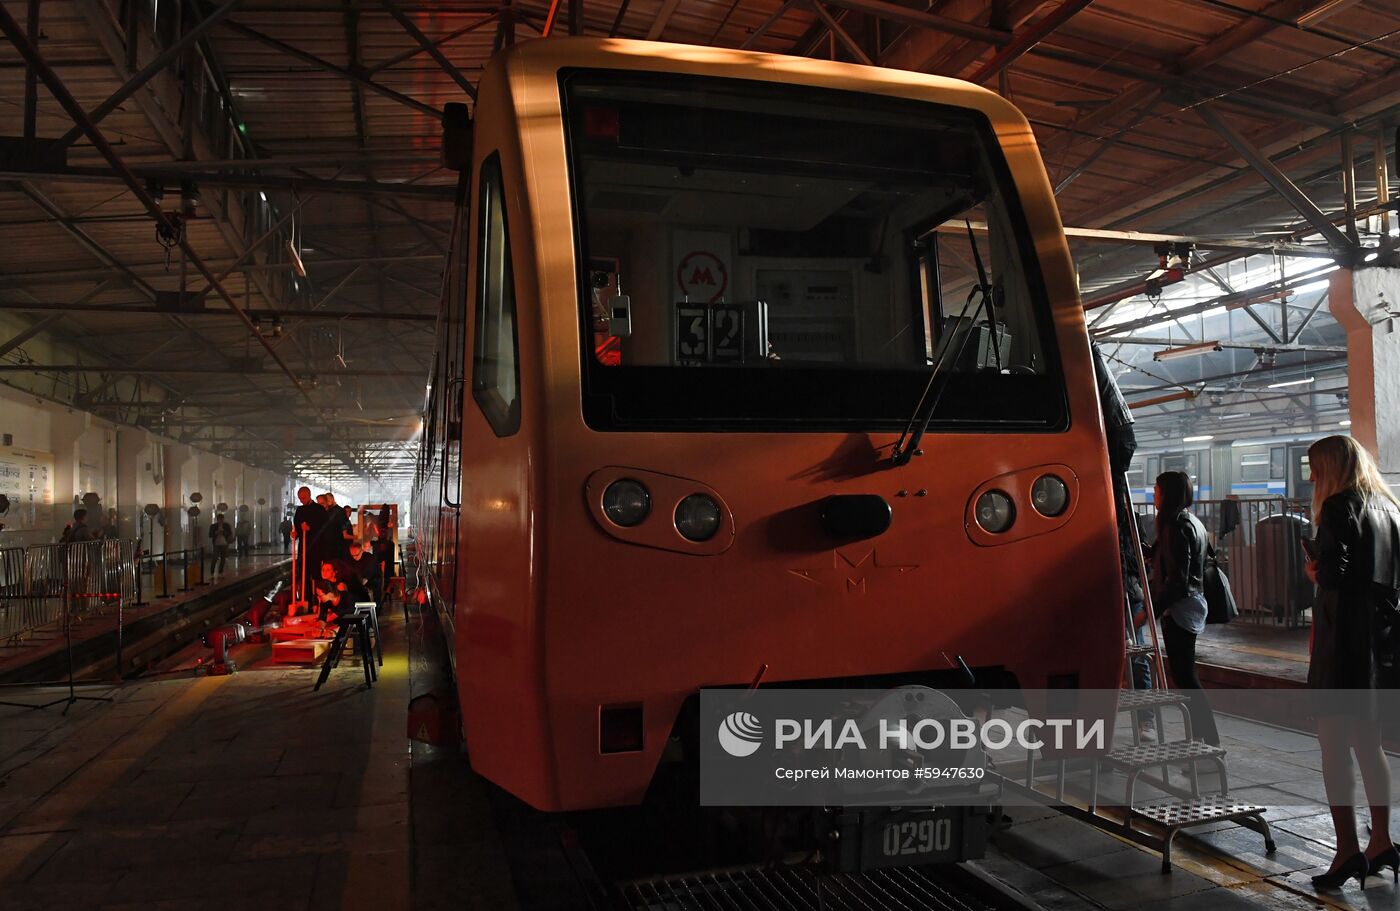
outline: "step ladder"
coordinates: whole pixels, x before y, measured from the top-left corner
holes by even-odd
[[[1089,784],[1083,807],[1066,800],[1066,764],[1075,760],[1049,760],[1055,774],[1056,809],[1161,853],[1163,873],[1170,872],[1172,844],[1178,832],[1219,822],[1233,822],[1262,834],[1267,852],[1272,853],[1276,846],[1264,814],[1268,808],[1229,797],[1225,750],[1193,738],[1187,695],[1165,689],[1165,669],[1155,624],[1148,621],[1146,641],[1140,641],[1129,604],[1124,604],[1124,688],[1119,691],[1117,713],[1126,718],[1132,732],[1132,742],[1089,760]],[[1137,525],[1128,496],[1119,502],[1119,516],[1127,522],[1149,617],[1154,616]],[[1114,807],[1100,804],[1100,773],[1105,770],[1122,774],[1126,777],[1124,806]],[[1163,715],[1168,708],[1181,712],[1184,739],[1168,742]],[[1218,777],[1218,794],[1201,794],[1200,765],[1212,767]],[[1133,677],[1134,659],[1145,659],[1149,662],[1150,687],[1136,689]],[[1173,796],[1138,804],[1137,789],[1141,781]],[[1144,739],[1137,720],[1143,712],[1150,712],[1155,721],[1156,741]],[[1172,766],[1184,767],[1190,786],[1185,791],[1171,782],[1169,771]],[[1039,794],[1034,760],[1027,763],[1025,787]]]

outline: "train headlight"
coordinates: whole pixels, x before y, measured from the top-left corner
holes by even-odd
[[[717,502],[712,498],[704,494],[693,494],[682,499],[676,508],[674,517],[676,528],[683,537],[693,542],[704,542],[713,537],[718,530],[721,522],[721,511]]]
[[[1069,495],[1068,487],[1062,479],[1054,475],[1046,474],[1037,479],[1032,487],[1031,500],[1033,507],[1038,513],[1048,518],[1057,517],[1064,513],[1068,505]]]
[[[639,524],[646,518],[650,511],[651,500],[650,493],[644,485],[633,479],[624,478],[615,481],[606,488],[603,497],[603,509],[609,520],[621,527],[633,527]]]
[[[1007,494],[999,490],[991,490],[984,493],[977,499],[975,507],[975,517],[978,525],[988,532],[996,534],[1004,532],[1010,528],[1015,518],[1015,509],[1013,501]]]

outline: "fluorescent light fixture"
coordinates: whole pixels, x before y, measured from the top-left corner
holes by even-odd
[[[263,203],[268,203],[268,198],[265,192],[259,190],[259,197]]]
[[[1309,376],[1300,379],[1271,383],[1266,387],[1272,389],[1289,387],[1293,386],[1310,384],[1315,382],[1315,377]]]
[[[1241,418],[1250,416],[1248,412],[1240,412],[1236,413],[1226,414],[1218,416],[1218,420],[1228,420]]]
[[[1183,442],[1187,443],[1196,442],[1204,442],[1214,439],[1214,436],[1209,434],[1205,434],[1201,435],[1187,436],[1182,438]]]
[[[1339,422],[1339,426],[1344,427],[1350,427],[1353,422],[1349,419],[1344,419]]]
[[[1181,357],[1196,356],[1222,350],[1220,341],[1209,341],[1177,347],[1167,348],[1153,353],[1154,361],[1163,361]]]

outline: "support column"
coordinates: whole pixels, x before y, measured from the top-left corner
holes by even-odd
[[[187,546],[189,521],[184,510],[190,505],[187,495],[195,489],[197,460],[194,452],[188,445],[172,443],[158,444],[164,446],[164,500],[162,504],[165,518],[162,550],[180,550]]]
[[[54,408],[50,420],[50,445],[54,458],[53,494],[55,509],[55,519],[60,530],[71,517],[75,501],[83,492],[79,475],[78,443],[91,424],[91,414],[69,408]]]
[[[1331,275],[1329,299],[1331,312],[1347,333],[1349,393],[1352,436],[1376,456],[1381,470],[1393,488],[1400,488],[1400,267],[1375,265],[1351,270],[1341,270]]]

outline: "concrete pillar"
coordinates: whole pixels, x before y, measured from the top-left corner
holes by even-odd
[[[122,538],[136,538],[141,532],[144,524],[142,520],[144,505],[153,502],[159,503],[159,496],[153,496],[152,468],[152,438],[146,431],[134,428],[121,428],[114,431],[116,438],[113,471],[115,475],[115,499],[112,505],[119,511],[119,530]],[[145,535],[141,535],[144,543],[147,539]]]
[[[1329,305],[1334,316],[1347,332],[1349,395],[1352,436],[1375,455],[1382,471],[1392,487],[1400,486],[1400,321],[1400,268],[1377,265],[1333,273],[1330,280]]]
[[[81,490],[78,467],[78,442],[88,430],[92,418],[90,414],[72,409],[54,408],[50,420],[50,441],[54,459],[53,489],[56,519],[61,527],[71,516],[75,499],[85,491]]]
[[[164,482],[165,550],[180,550],[189,546],[189,532],[190,522],[185,512],[191,504],[188,495],[198,489],[197,454],[187,444],[164,443]]]

